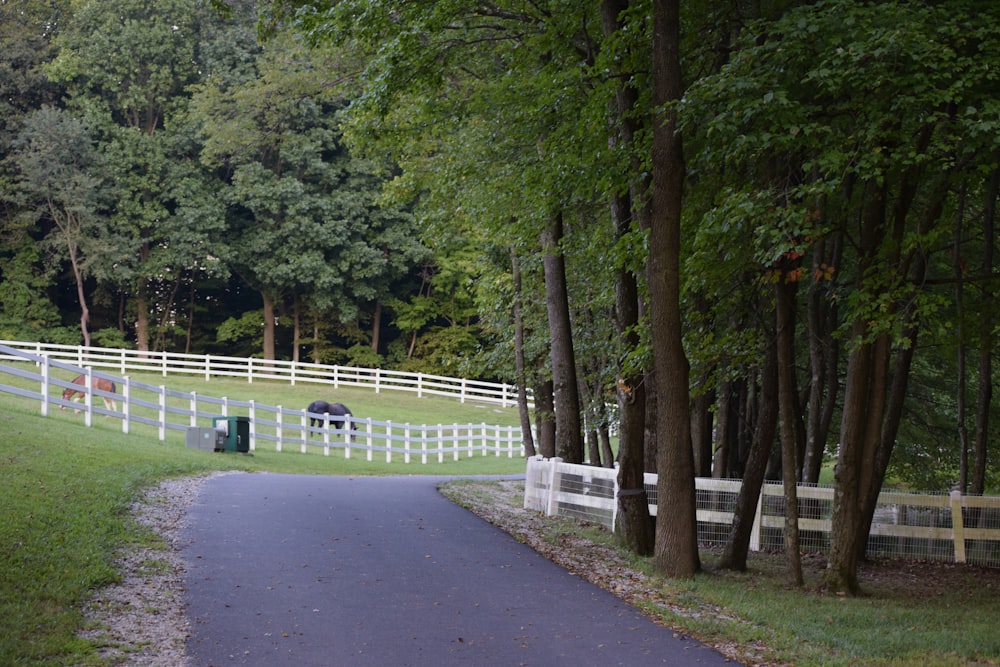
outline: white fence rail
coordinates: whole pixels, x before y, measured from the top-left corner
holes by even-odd
[[[373,388],[377,394],[383,390],[407,391],[420,396],[444,396],[458,398],[461,402],[476,401],[509,407],[516,404],[517,394],[516,387],[505,384],[424,374],[298,362],[233,357],[76,346],[0,340],[0,345],[16,350],[67,362],[77,366],[106,370],[124,376],[131,372],[151,373],[200,375],[207,380],[220,377],[246,378],[251,384],[254,380],[285,380],[293,385],[299,382],[332,385],[334,389],[344,386]],[[0,353],[1,358],[10,353]]]
[[[216,418],[232,416],[235,410],[246,411],[248,422],[248,452],[265,443],[273,444],[277,451],[296,448],[304,454],[313,448],[330,456],[331,449],[342,450],[345,457],[364,456],[370,461],[378,457],[390,462],[401,458],[405,463],[453,460],[476,455],[524,456],[520,428],[485,424],[415,425],[369,419],[349,419],[340,427],[333,427],[325,414],[311,415],[324,423],[310,426],[310,413],[303,409],[291,409],[250,401],[239,401],[171,390],[134,381],[126,376],[118,376],[54,359],[48,354],[35,354],[0,344],[0,360],[15,360],[29,364],[14,365],[0,364],[0,380],[5,376],[20,378],[19,385],[0,383],[0,391],[39,401],[42,416],[47,416],[52,406],[77,409],[83,412],[86,426],[92,426],[94,414],[121,420],[122,432],[129,433],[135,423],[155,427],[160,441],[165,440],[169,430],[186,431],[190,428],[214,428]],[[73,387],[85,395],[79,403],[62,398],[64,390]],[[70,379],[61,379],[54,370],[70,376],[85,374],[86,385],[73,385]],[[115,382],[113,393],[94,388],[98,378]],[[103,399],[116,402],[105,406]]]
[[[868,554],[873,557],[926,559],[1000,567],[1000,496],[964,496],[957,492],[946,494],[924,494],[884,491],[880,495],[869,537]],[[567,464],[558,459],[535,457],[527,460],[524,507],[548,514],[587,520],[614,529],[618,491],[616,470],[591,466]],[[696,478],[699,543],[718,547],[727,541],[741,481]],[[798,487],[800,540],[803,551],[828,551],[833,499],[833,488],[804,485]],[[757,507],[750,547],[754,551],[783,551],[784,498],[781,484],[764,484]],[[645,481],[651,515],[657,514],[656,475],[646,473]]]

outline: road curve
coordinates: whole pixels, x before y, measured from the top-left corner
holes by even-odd
[[[442,667],[451,665],[554,666],[733,665],[719,653],[656,624],[619,598],[573,575],[466,510],[446,500],[435,490],[442,477],[329,477],[239,473],[209,479],[189,512],[183,537],[186,572],[186,610],[193,630],[187,648],[195,667],[221,667],[229,665],[355,667]]]

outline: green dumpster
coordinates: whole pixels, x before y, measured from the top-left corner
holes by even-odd
[[[227,417],[215,417],[214,422],[215,430],[225,433],[224,444],[223,451],[232,452],[248,453],[250,439],[249,418],[241,416],[231,416]]]

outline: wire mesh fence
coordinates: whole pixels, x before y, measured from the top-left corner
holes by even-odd
[[[958,493],[914,493],[887,491],[880,494],[873,517],[868,543],[868,554],[873,557],[937,560],[1000,567],[1000,498],[988,496],[964,496]],[[613,530],[617,508],[617,470],[564,463],[557,459],[535,457],[527,462],[524,507],[546,513],[599,524]],[[695,482],[699,542],[706,546],[722,546],[728,541],[742,481],[699,478]],[[801,550],[805,552],[825,552],[829,550],[833,508],[833,487],[818,485],[798,485],[797,496]],[[763,487],[756,506],[750,545],[751,550],[781,552],[784,548],[785,499],[782,484],[766,483]],[[656,475],[646,474],[645,484],[651,514],[657,514]]]

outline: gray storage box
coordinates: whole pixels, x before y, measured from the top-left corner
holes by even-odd
[[[219,451],[223,449],[225,445],[225,432],[219,432],[216,428],[194,427],[189,427],[186,432],[186,445],[191,448],[209,451]]]

